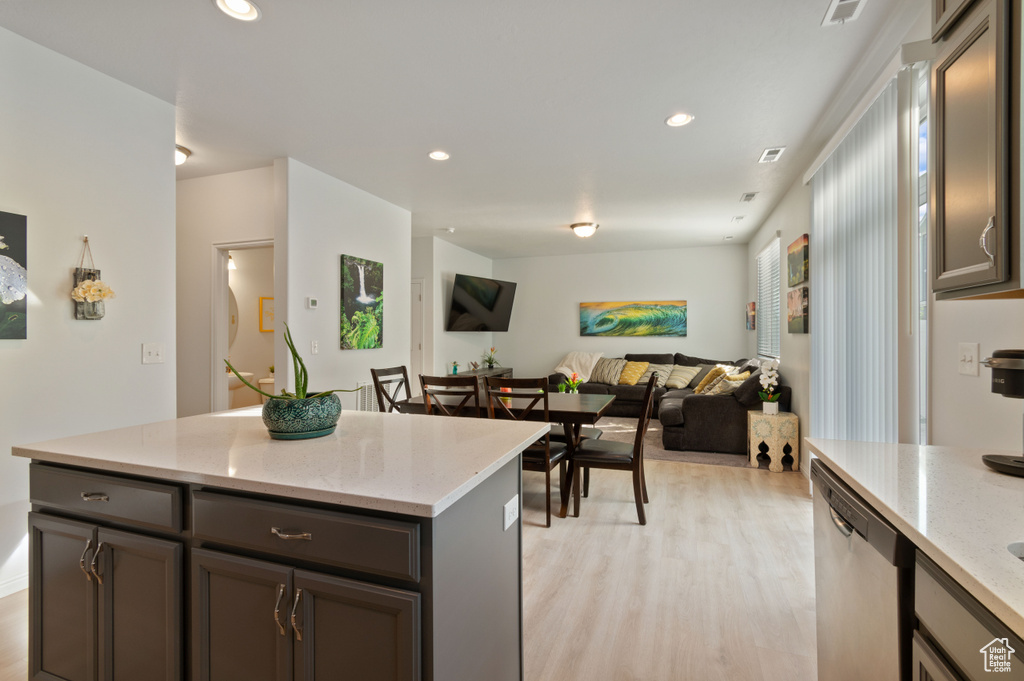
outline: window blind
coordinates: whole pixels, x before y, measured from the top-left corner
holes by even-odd
[[[898,406],[897,163],[898,137],[897,88],[893,80],[814,175],[812,182],[813,199],[810,267],[814,277],[811,314],[811,433],[813,437],[895,443],[898,437]]]
[[[780,357],[780,333],[781,321],[780,292],[780,238],[775,236],[757,256],[757,307],[756,311],[757,351],[759,356],[776,358]]]

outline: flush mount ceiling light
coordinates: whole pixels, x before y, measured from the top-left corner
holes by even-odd
[[[438,150],[430,153],[429,158],[437,161],[441,161],[446,160],[450,158],[449,154],[443,151]]]
[[[175,165],[180,166],[184,164],[188,159],[191,155],[192,152],[188,149],[180,145],[176,145],[175,150]]]
[[[259,20],[261,16],[261,11],[255,4],[246,0],[215,0],[215,3],[219,9],[229,16],[238,20],[250,22]]]
[[[678,127],[686,125],[694,120],[694,116],[686,113],[677,113],[666,119],[665,123],[669,126],[674,127]]]
[[[588,222],[584,223],[575,223],[569,226],[576,236],[582,238],[587,238],[592,236],[596,231],[599,225],[595,223]]]

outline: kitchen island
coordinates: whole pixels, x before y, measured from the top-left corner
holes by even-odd
[[[257,408],[217,413],[14,447],[13,454],[31,459],[30,678],[265,679],[522,679],[521,533],[517,513],[521,489],[520,452],[548,428],[543,424],[353,412],[344,412],[333,435],[305,441],[270,440]],[[516,512],[509,526],[504,508],[510,501]]]
[[[938,657],[959,665],[959,676],[974,679],[988,660],[980,648],[993,639],[1008,636],[1016,653],[1011,669],[1001,669],[1001,678],[1024,678],[1024,649],[1016,644],[1024,634],[1024,561],[1007,547],[1024,539],[1024,478],[1003,475],[985,466],[981,457],[986,454],[1006,455],[1014,452],[928,446],[855,442],[807,438],[808,447],[824,464],[917,548],[917,565],[912,604],[918,629],[914,632],[915,669],[920,661],[917,649],[937,642],[943,648]],[[968,635],[977,620],[984,624],[973,637]]]

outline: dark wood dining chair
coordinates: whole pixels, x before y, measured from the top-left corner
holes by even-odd
[[[406,366],[402,366],[380,369],[370,369],[374,385],[379,411],[384,412],[389,412],[399,411],[400,394],[404,390],[406,401],[411,397],[410,384]]]
[[[485,387],[488,416],[495,419],[529,420],[533,413],[533,420],[549,421],[549,401],[546,378],[509,378],[487,377]],[[569,447],[563,442],[555,442],[547,432],[543,438],[525,449],[522,456],[522,470],[545,472],[546,527],[551,527],[551,470],[565,461]],[[560,498],[564,499],[564,491],[560,483]]]
[[[446,416],[461,416],[465,408],[467,416],[481,416],[478,378],[474,376],[428,376],[420,375],[419,379],[422,391],[426,414],[436,414]]]
[[[631,471],[633,479],[634,496],[640,525],[646,525],[646,517],[644,505],[649,502],[644,469],[644,439],[649,426],[653,408],[653,396],[657,378],[654,374],[648,383],[642,404],[642,412],[639,418],[635,437],[632,444],[599,439],[582,439],[575,449],[572,456],[573,472],[572,480],[573,488],[574,515],[579,518],[580,502],[580,488],[581,474],[592,468]]]

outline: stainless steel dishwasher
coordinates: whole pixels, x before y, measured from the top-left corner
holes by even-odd
[[[818,681],[909,681],[911,670],[913,571],[914,546],[818,459],[814,459],[810,469],[815,494],[813,499]]]

